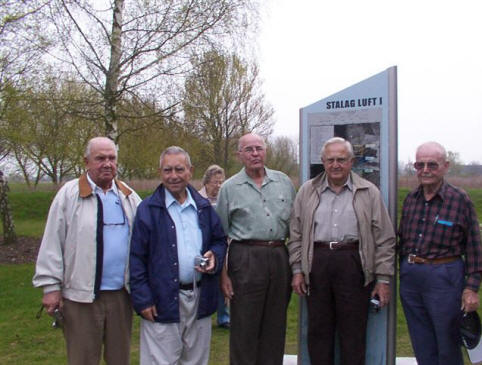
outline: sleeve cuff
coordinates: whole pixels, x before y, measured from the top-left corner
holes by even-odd
[[[43,286],[43,293],[46,294],[47,294],[54,291],[60,291],[61,289],[60,285],[58,284],[50,284],[52,285],[47,285]]]
[[[291,266],[292,271],[293,275],[298,273],[302,273],[301,265],[298,261],[298,263],[293,263]]]
[[[467,288],[473,290],[474,292],[478,292],[480,286],[481,280],[481,274],[478,272],[471,274],[467,277],[465,288]]]
[[[387,275],[376,275],[376,278],[377,282],[386,283],[386,284],[390,284],[391,280],[391,277]]]

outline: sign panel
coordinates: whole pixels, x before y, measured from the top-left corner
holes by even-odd
[[[304,182],[323,171],[320,153],[323,143],[333,137],[342,137],[351,142],[354,149],[355,159],[353,170],[361,176],[378,186],[388,208],[392,221],[396,223],[397,201],[397,106],[396,83],[396,67],[394,66],[361,82],[319,101],[300,109],[300,183]],[[372,365],[395,364],[395,319],[396,301],[392,300],[390,306],[376,313],[370,311],[367,332],[367,346],[366,363]],[[307,311],[305,299],[300,299],[300,322],[298,364],[310,364],[307,346]],[[396,285],[392,285],[392,298],[396,298]]]

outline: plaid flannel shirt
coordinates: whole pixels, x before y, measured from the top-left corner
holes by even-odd
[[[421,186],[407,195],[403,205],[402,214],[399,227],[399,250],[401,258],[411,253],[429,259],[448,257],[461,255],[465,257],[466,288],[478,291],[481,282],[482,262],[481,239],[479,225],[474,206],[466,192],[444,182],[435,196],[429,201],[425,200]]]

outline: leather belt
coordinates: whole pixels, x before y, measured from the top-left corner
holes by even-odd
[[[231,244],[232,243],[245,244],[255,246],[271,247],[275,247],[284,246],[285,242],[281,240],[264,241],[262,240],[242,240],[240,241],[236,240],[232,240]]]
[[[420,257],[414,254],[410,254],[407,256],[407,260],[409,264],[440,264],[449,263],[455,261],[461,257],[459,256],[455,256],[438,258],[430,259]]]
[[[359,241],[314,241],[315,245],[318,245],[319,248],[333,250],[353,250],[358,249]]]
[[[190,291],[194,290],[194,286],[192,282],[187,284],[180,283],[179,288],[182,290],[190,290]],[[196,287],[200,287],[201,285],[201,281],[197,281],[199,282],[196,282]]]

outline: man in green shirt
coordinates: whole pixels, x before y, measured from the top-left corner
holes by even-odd
[[[246,364],[281,365],[283,360],[286,324],[286,313],[291,291],[291,274],[285,242],[289,233],[289,221],[295,190],[291,181],[284,173],[266,168],[264,164],[266,153],[266,147],[262,138],[255,134],[247,134],[239,139],[237,155],[244,167],[241,171],[226,181],[220,189],[216,210],[221,219],[225,231],[231,240],[227,264],[222,271],[221,284],[224,295],[231,300],[230,365]]]

